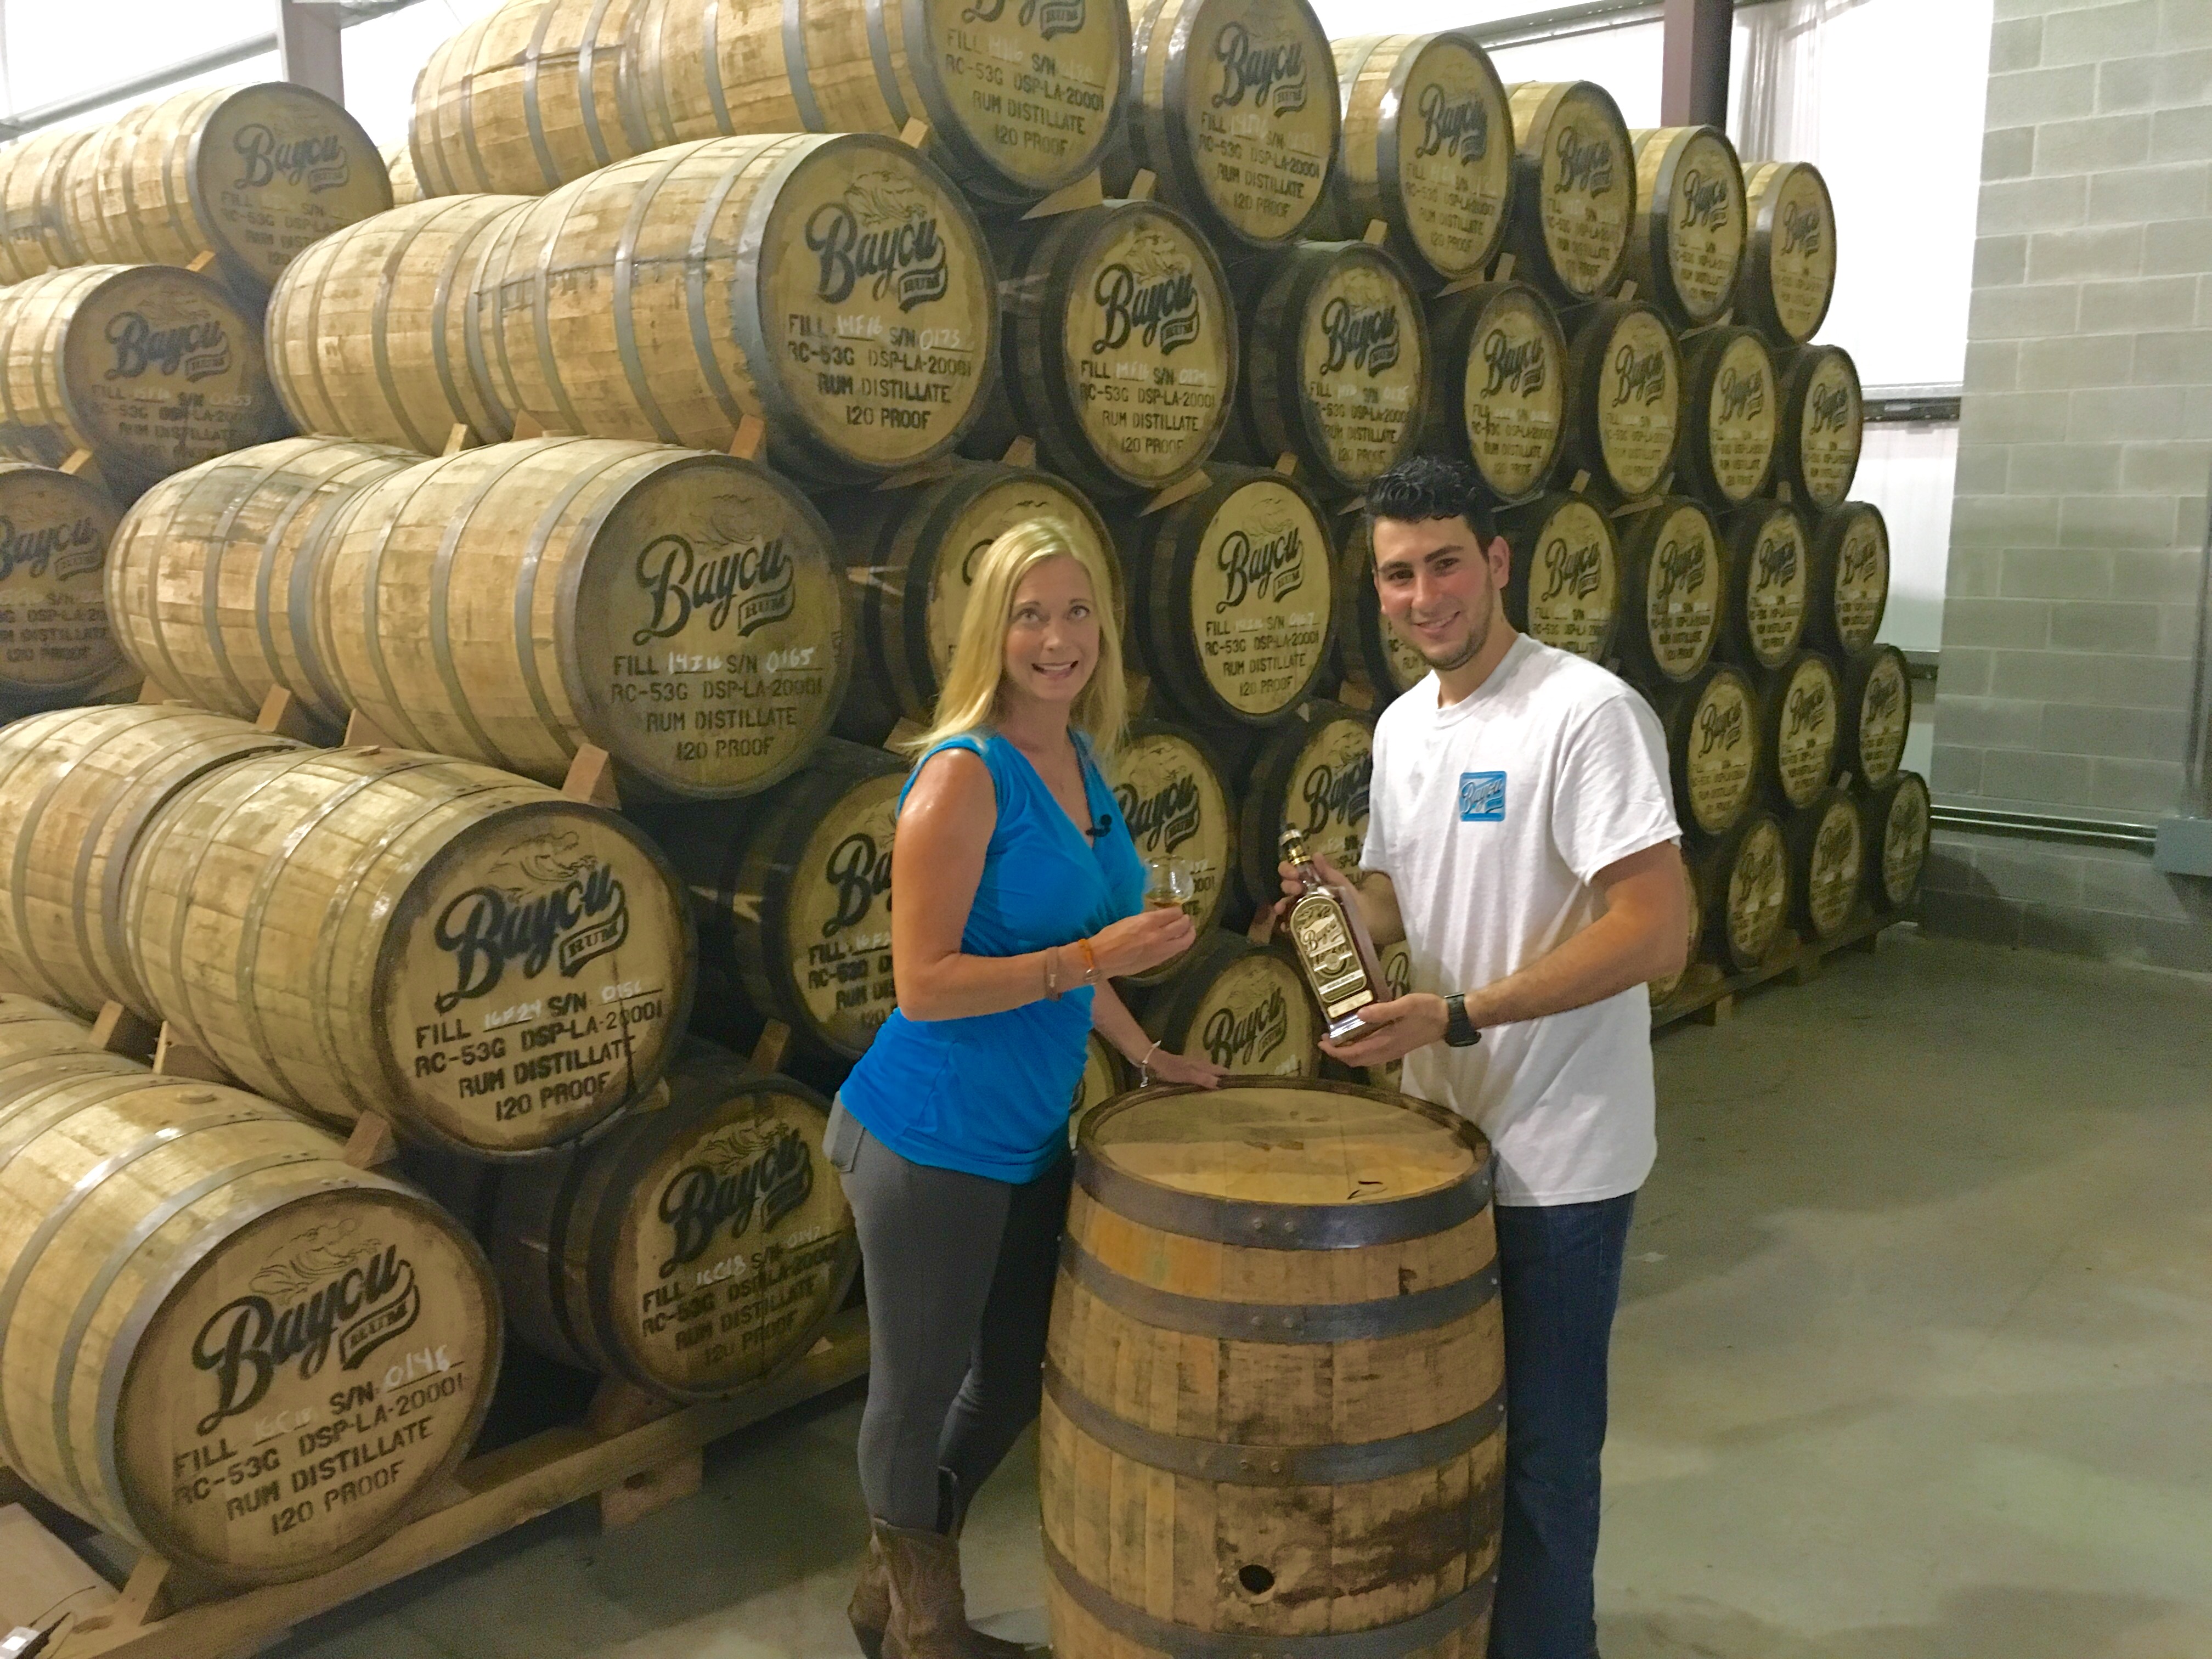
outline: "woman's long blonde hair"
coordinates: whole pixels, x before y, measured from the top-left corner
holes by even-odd
[[[1062,556],[1074,559],[1089,578],[1099,623],[1099,659],[1071,711],[1071,725],[1086,734],[1094,753],[1103,757],[1119,746],[1127,721],[1127,696],[1112,577],[1097,552],[1057,520],[1041,518],[1025,521],[999,535],[979,558],[959,628],[951,666],[945,677],[930,729],[905,745],[919,755],[945,739],[989,725],[999,712],[1006,644],[1016,591],[1028,573],[1047,560]]]

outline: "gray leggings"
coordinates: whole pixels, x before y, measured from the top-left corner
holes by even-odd
[[[962,1506],[993,1473],[1039,1409],[1042,1365],[1057,1256],[1070,1193],[1071,1160],[1021,1186],[911,1162],[877,1140],[839,1103],[833,1109],[825,1145],[854,1212],[860,1245],[871,1336],[870,1376],[858,1448],[862,1493],[872,1517],[906,1528],[948,1530],[959,1516],[940,1511],[940,1468],[949,1471]]]

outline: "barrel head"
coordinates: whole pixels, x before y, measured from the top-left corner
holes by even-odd
[[[79,700],[77,694],[96,684],[122,662],[122,653],[111,632],[104,591],[106,556],[118,520],[118,507],[102,489],[72,475],[27,465],[0,463],[0,627],[8,642],[0,647],[0,700],[15,712]]]
[[[265,289],[300,252],[331,232],[392,207],[392,189],[383,155],[359,124],[338,104],[305,86],[280,80],[243,88],[222,100],[207,115],[195,142],[191,187],[197,215],[226,264]]]

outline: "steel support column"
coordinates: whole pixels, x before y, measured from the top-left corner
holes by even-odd
[[[276,0],[281,73],[284,79],[307,87],[342,104],[343,100],[341,38],[343,12],[339,5],[309,0]]]
[[[1725,129],[1727,123],[1734,0],[1663,0],[1662,124],[1668,126],[1711,125]]]

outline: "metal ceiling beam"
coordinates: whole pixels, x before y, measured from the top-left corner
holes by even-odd
[[[276,0],[280,72],[283,79],[321,94],[343,106],[343,95],[341,33],[344,18],[343,8],[318,0]]]
[[[1663,0],[1663,41],[1662,122],[1666,126],[1709,125],[1726,129],[1735,0]]]

